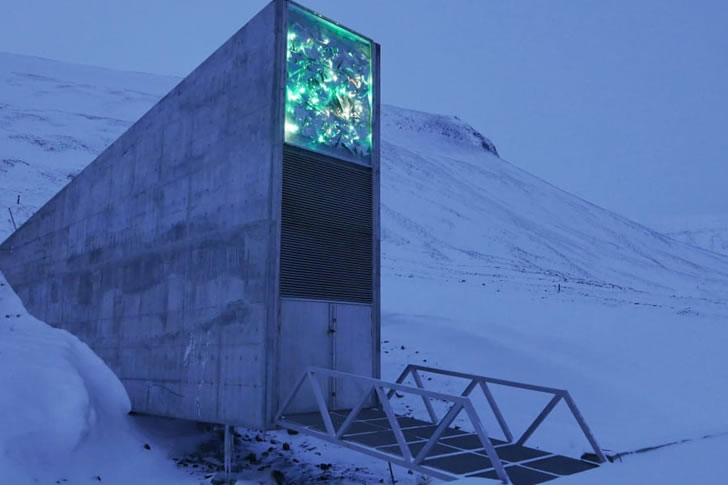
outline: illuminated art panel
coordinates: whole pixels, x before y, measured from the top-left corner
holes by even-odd
[[[290,144],[336,157],[368,164],[371,160],[372,146],[372,46],[371,42],[355,34],[290,3],[288,9],[285,141]]]

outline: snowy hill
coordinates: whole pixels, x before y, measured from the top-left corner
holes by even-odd
[[[717,253],[728,255],[728,215],[701,215],[688,217],[668,217],[653,221],[650,225],[660,232],[676,240]]]
[[[11,206],[18,224],[25,220],[102,151],[176,83],[175,79],[144,74],[126,73],[122,76],[104,69],[63,63],[38,58],[0,53],[0,211],[0,240],[4,240],[12,228],[7,208]]]
[[[389,107],[385,110],[383,136],[383,218],[385,259],[392,261],[389,267],[431,277],[448,274],[455,278],[484,278],[491,282],[519,280],[528,286],[552,286],[558,282],[585,291],[589,288],[604,288],[664,294],[723,295],[728,277],[728,260],[687,246],[560,190],[487,152],[474,140],[467,139],[471,128],[458,120]],[[423,131],[420,127],[434,124],[445,128]]]
[[[723,347],[728,338],[728,257],[690,246],[573,196],[499,158],[492,143],[460,119],[386,106],[383,111],[382,181],[383,251],[383,375],[394,379],[406,362],[423,363],[570,389],[605,448],[620,451],[728,431],[728,391],[715,383],[728,382],[728,367]],[[106,70],[0,53],[0,241],[12,231],[8,206],[19,223],[25,220],[175,84],[178,79]],[[541,437],[553,449],[579,453],[587,448],[577,434],[573,436],[561,432]],[[501,397],[516,422],[524,424],[537,408],[505,393]],[[572,425],[569,415],[556,413],[552,418],[565,429]],[[457,385],[435,379],[431,382],[443,390],[456,391]]]
[[[498,158],[494,144],[458,118],[434,115],[385,106],[383,120],[383,201],[384,257],[390,269],[430,277],[481,277],[495,282],[518,281],[530,286],[562,286],[614,288],[670,294],[719,295],[728,281],[728,260],[690,248],[637,224],[578,199]],[[19,225],[179,81],[174,78],[67,64],[43,59],[0,53],[0,174],[0,202],[6,220],[9,206]],[[9,219],[0,229],[0,239],[4,239],[12,229]]]

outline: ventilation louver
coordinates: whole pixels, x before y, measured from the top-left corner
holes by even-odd
[[[372,289],[372,237],[372,175],[371,168],[286,146],[283,157],[282,221],[281,236],[280,285],[281,296],[287,297],[349,302],[372,303]]]

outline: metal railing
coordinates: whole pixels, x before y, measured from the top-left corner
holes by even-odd
[[[399,384],[403,383],[407,377],[411,375],[418,389],[425,390],[420,372],[465,379],[470,381],[462,393],[461,397],[469,397],[477,387],[481,389],[500,427],[509,443],[513,442],[513,435],[490,389],[489,384],[498,385],[548,394],[554,396],[519,438],[514,443],[523,446],[558,404],[563,399],[592,448],[599,463],[608,461],[573,399],[567,390],[553,388],[517,382],[471,374],[445,370],[413,364],[409,364],[395,382]],[[430,397],[425,394],[421,394],[424,404],[433,423],[437,422],[437,416],[430,401]],[[388,399],[394,394],[394,390],[389,390]]]
[[[502,462],[498,456],[486,430],[467,395],[456,396],[424,389],[421,382],[415,387],[402,384],[406,374],[396,384],[377,379],[320,368],[308,367],[284,402],[276,418],[276,422],[282,427],[295,430],[394,463],[412,470],[446,480],[458,478],[457,476],[435,468],[428,467],[424,461],[445,431],[462,412],[467,416],[486,453],[498,478],[504,483],[510,483],[507,473]],[[431,404],[427,404],[433,424],[438,426],[418,453],[413,456],[396,415],[389,400],[394,392],[419,396],[429,403],[431,398],[451,403],[450,408],[442,419],[438,419],[431,407]],[[400,457],[346,440],[346,433],[357,418],[360,412],[369,401],[372,393],[376,396],[387,419],[401,453]],[[363,385],[366,391],[353,409],[349,412],[337,431],[334,425],[320,385],[315,375],[333,378],[344,378]],[[285,411],[306,382],[313,394],[326,431],[320,432],[292,420],[286,420]]]

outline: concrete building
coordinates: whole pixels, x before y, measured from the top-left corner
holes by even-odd
[[[177,86],[0,246],[0,268],[33,316],[76,334],[103,358],[125,384],[136,412],[264,428],[270,427],[277,408],[306,366],[313,365],[379,377],[379,45],[286,0],[274,0]],[[330,407],[350,408],[360,393],[331,378],[323,384]],[[313,402],[303,399],[294,404],[297,410],[313,409]]]

